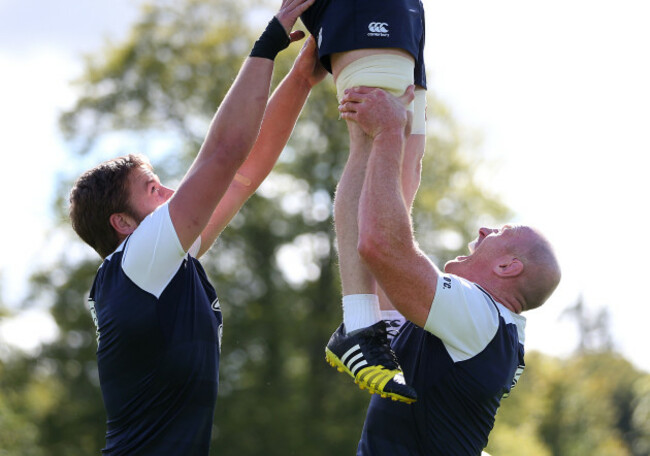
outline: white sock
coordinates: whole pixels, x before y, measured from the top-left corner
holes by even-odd
[[[352,295],[343,296],[342,302],[343,304],[343,319],[345,326],[346,332],[349,332],[368,327],[382,320],[379,304],[378,296],[373,294],[354,294]]]
[[[406,321],[405,317],[397,310],[381,310],[381,314],[382,318],[386,324],[387,334],[390,342],[397,334],[403,325]]]

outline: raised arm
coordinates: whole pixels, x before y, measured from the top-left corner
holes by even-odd
[[[312,4],[314,0],[283,0],[280,10],[275,17],[254,48],[254,57],[247,57],[236,79],[213,119],[206,137],[198,155],[175,193],[170,200],[169,207],[170,215],[183,249],[187,251],[205,228],[218,203],[222,199],[235,175],[249,153],[257,137],[264,112],[267,103],[273,67],[274,52],[286,47],[290,32],[298,17]]]
[[[215,240],[246,201],[256,190],[271,171],[290,136],[300,113],[307,99],[312,87],[321,81],[328,72],[319,64],[315,40],[312,36],[305,43],[291,70],[279,85],[270,99],[263,118],[259,135],[249,156],[237,171],[235,178],[219,203],[203,233],[199,256],[209,249]]]
[[[342,101],[340,108],[343,118],[356,121],[365,132],[374,139],[361,195],[358,218],[359,226],[358,252],[397,310],[409,320],[420,326],[424,326],[433,300],[439,272],[418,247],[413,235],[410,214],[402,193],[401,174],[408,118],[404,107],[413,97],[412,86],[398,99],[380,89],[358,88],[351,90]]]

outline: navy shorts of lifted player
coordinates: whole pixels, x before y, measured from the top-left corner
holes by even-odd
[[[525,317],[516,314],[497,302],[479,286],[455,275],[443,274],[438,279],[435,295],[425,327],[421,328],[407,321],[392,342],[392,347],[404,370],[406,382],[417,390],[418,401],[409,405],[372,396],[357,453],[364,456],[479,456],[487,443],[501,399],[507,396],[524,369],[524,339]]]
[[[422,0],[316,0],[314,4],[300,17],[311,34],[316,37],[321,61],[328,71],[332,71],[330,58],[332,54],[361,49],[382,48],[400,48],[411,54],[415,60],[415,65],[413,83],[426,89],[426,78],[424,62],[425,22]]]
[[[106,447],[101,451],[105,455],[165,455],[208,456],[217,393],[222,317],[216,293],[195,255],[200,245],[199,239],[187,253],[183,251],[169,215],[168,204],[164,204],[143,220],[138,227],[100,266],[90,294],[90,307],[98,332],[97,358],[100,384],[107,414]]]

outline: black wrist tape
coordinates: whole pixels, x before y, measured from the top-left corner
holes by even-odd
[[[290,43],[290,39],[280,21],[275,17],[273,17],[260,37],[255,43],[250,54],[250,57],[259,57],[274,60],[278,53],[288,47]]]

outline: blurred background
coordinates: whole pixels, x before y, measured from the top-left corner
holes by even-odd
[[[648,56],[650,6],[644,0],[519,2],[514,0],[426,1],[429,110],[427,153],[414,216],[418,240],[439,264],[464,251],[479,227],[514,222],[538,226],[555,245],[565,273],[559,289],[544,307],[527,313],[527,368],[513,395],[503,402],[487,451],[497,455],[650,455],[650,355],[646,324],[650,299],[644,291],[650,253],[647,239],[650,135],[650,63]],[[198,149],[209,122],[252,44],[281,1],[247,0],[97,1],[0,0],[0,137],[3,146],[0,181],[3,218],[0,263],[0,455],[97,455],[104,444],[105,418],[97,380],[94,327],[85,304],[99,258],[73,235],[66,220],[67,192],[78,174],[103,160],[131,152],[148,154],[164,182],[175,185]],[[369,398],[324,363],[323,346],[340,320],[340,291],[331,223],[332,195],[346,157],[347,133],[337,114],[330,77],[313,92],[276,170],[233,222],[204,262],[221,298],[225,322],[220,392],[213,436],[212,455],[353,455]],[[287,71],[299,47],[295,45],[277,61],[276,84]]]

